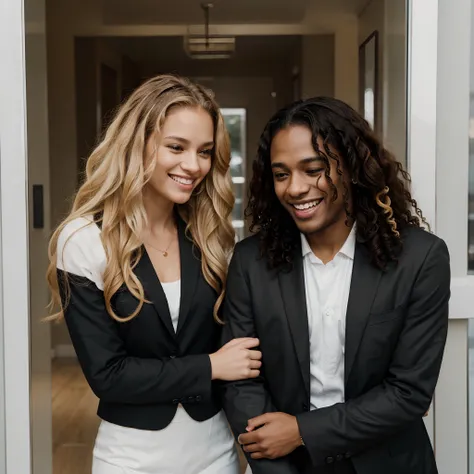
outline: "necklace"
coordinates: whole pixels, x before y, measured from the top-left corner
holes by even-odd
[[[148,245],[161,253],[163,257],[167,257],[168,255],[168,251],[175,238],[175,234],[173,234],[169,243],[165,249],[165,250],[160,249],[153,245],[149,242],[147,242]]]

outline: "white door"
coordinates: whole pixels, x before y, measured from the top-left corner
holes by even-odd
[[[469,423],[468,398],[468,320],[474,316],[474,277],[468,274],[469,118],[470,67],[471,23],[471,0],[409,0],[409,72],[408,76],[409,132],[409,167],[413,180],[413,189],[415,197],[424,211],[436,234],[445,240],[450,251],[452,276],[449,333],[441,374],[428,424],[432,435],[440,474],[468,474],[468,427]],[[470,236],[474,244],[474,235]]]
[[[0,82],[0,239],[0,320],[3,325],[2,338],[0,343],[3,362],[0,373],[4,386],[0,397],[4,396],[0,412],[4,413],[4,423],[0,424],[0,441],[4,441],[0,447],[0,472],[30,474],[30,423],[29,328],[28,250],[27,197],[26,111],[25,106],[26,87],[25,76],[23,2],[15,0],[0,1],[0,54],[2,71]]]
[[[8,0],[0,2],[0,56],[1,60],[0,95],[0,473],[17,474],[52,474],[51,421],[50,328],[40,320],[45,314],[48,295],[44,278],[47,262],[46,246],[49,235],[49,167],[47,115],[45,0]],[[42,208],[44,212],[33,224],[33,214],[28,212],[28,200],[33,200],[32,185],[38,190],[35,194],[38,209]],[[29,286],[30,278],[39,283]]]

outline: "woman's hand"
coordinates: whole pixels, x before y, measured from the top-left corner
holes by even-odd
[[[260,351],[251,349],[259,346],[259,340],[255,338],[238,338],[230,341],[217,351],[209,356],[210,358],[212,370],[212,380],[216,379],[228,381],[233,381],[258,377],[260,374],[261,361],[262,355]]]

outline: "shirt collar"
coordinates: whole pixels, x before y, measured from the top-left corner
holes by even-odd
[[[337,254],[342,254],[349,258],[353,260],[355,255],[356,233],[356,228],[355,224],[354,224],[349,235],[341,248]],[[301,239],[302,253],[303,259],[307,255],[313,253],[305,235],[301,232]]]

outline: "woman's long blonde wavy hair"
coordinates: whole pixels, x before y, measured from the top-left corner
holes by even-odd
[[[75,198],[71,212],[53,233],[49,245],[49,264],[47,278],[52,295],[50,308],[59,310],[47,319],[54,320],[62,319],[69,300],[69,282],[58,281],[57,262],[57,239],[67,224],[78,218],[101,216],[101,239],[107,257],[105,270],[103,275],[105,304],[109,315],[116,320],[124,322],[135,317],[147,301],[143,287],[133,270],[143,254],[141,237],[147,225],[147,219],[143,199],[143,189],[153,173],[155,160],[146,160],[146,144],[154,132],[159,132],[170,109],[178,107],[200,107],[209,113],[213,120],[215,145],[210,172],[200,184],[186,204],[177,206],[179,214],[186,223],[186,231],[200,251],[203,276],[219,295],[214,308],[214,318],[219,321],[218,311],[223,299],[229,255],[234,245],[234,232],[230,218],[234,202],[229,169],[230,163],[230,145],[223,118],[211,92],[187,79],[171,75],[161,75],[148,80],[135,91],[118,110],[103,139],[89,157],[86,168],[86,177]],[[112,297],[124,283],[139,302],[133,313],[124,318],[115,314],[111,302]],[[60,283],[66,295],[66,300],[62,302],[59,287]]]

